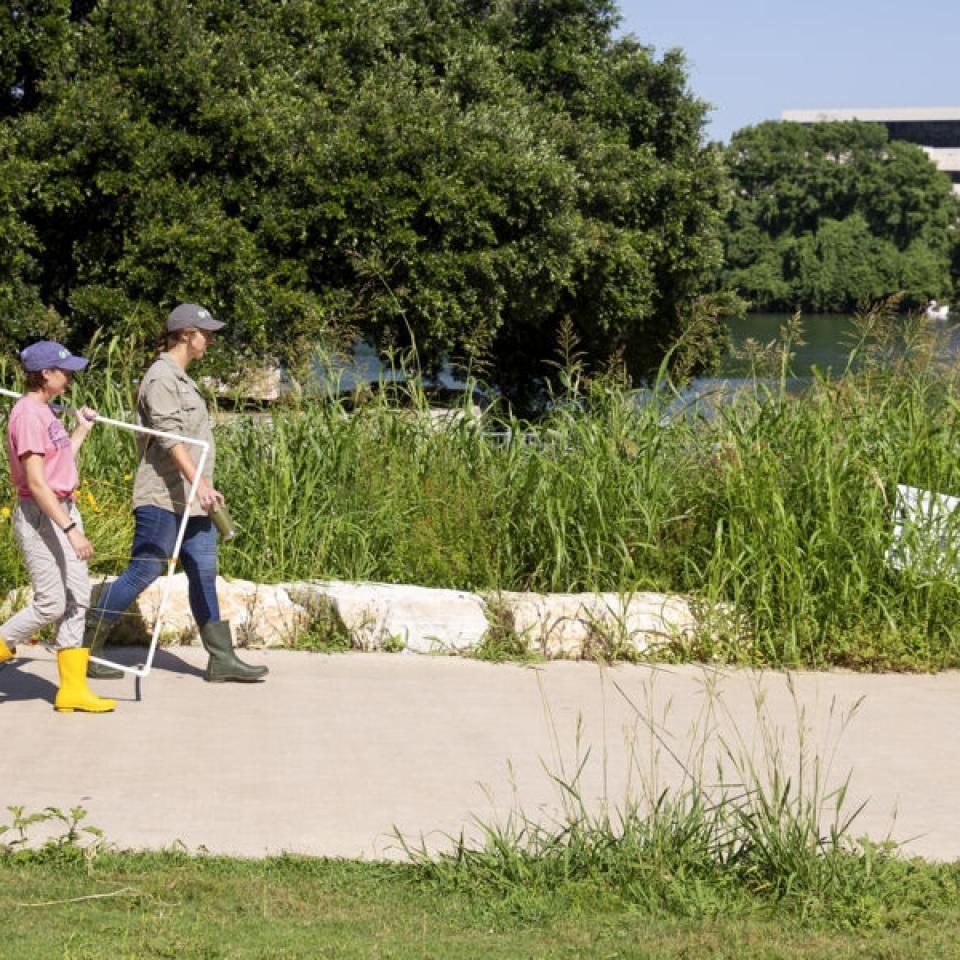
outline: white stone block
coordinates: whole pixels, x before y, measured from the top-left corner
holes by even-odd
[[[502,603],[512,616],[514,629],[529,642],[532,649],[549,658],[594,656],[615,647],[628,647],[641,654],[656,645],[678,637],[691,635],[697,625],[686,598],[656,593],[619,594],[615,593],[543,594],[504,592],[491,599],[492,603]]]
[[[447,589],[434,589],[408,585],[320,581],[309,584],[288,585],[296,597],[299,591],[311,591],[328,599],[355,640],[356,647],[367,650],[399,647],[418,653],[453,652],[472,649],[480,643],[488,627],[482,599],[475,594]]]

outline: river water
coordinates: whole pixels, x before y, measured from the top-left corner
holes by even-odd
[[[793,343],[788,388],[797,392],[811,379],[814,367],[835,377],[845,370],[850,352],[855,342],[853,321],[851,315],[834,314],[830,315],[804,315],[801,321],[802,343]],[[743,385],[750,376],[749,363],[741,355],[750,338],[762,345],[778,340],[781,328],[791,319],[789,314],[753,313],[731,325],[731,352],[713,375],[697,379],[683,392],[686,398],[700,394],[716,395],[730,392]],[[361,342],[355,349],[352,363],[338,370],[334,376],[340,391],[355,389],[359,384],[404,379],[404,372],[384,367],[375,349]],[[436,384],[454,392],[465,383],[455,371],[447,366],[437,377]],[[952,332],[945,350],[949,355],[960,358],[960,333]],[[318,368],[316,383],[320,390],[331,387],[330,377]]]
[[[667,420],[681,414],[686,417],[695,415],[712,416],[718,407],[726,404],[743,390],[751,390],[754,384],[749,363],[743,355],[749,339],[763,346],[780,339],[780,329],[790,321],[790,314],[749,314],[731,325],[731,352],[711,376],[696,378],[667,406]],[[799,393],[812,381],[814,368],[835,379],[847,368],[851,352],[857,342],[855,326],[851,315],[804,315],[801,321],[801,342],[792,344],[786,390],[791,393]],[[945,335],[939,359],[949,362],[960,363],[960,326],[942,324]],[[771,377],[764,382],[775,389],[779,382],[779,366],[774,370],[757,370],[758,378]],[[650,393],[641,389],[636,393],[642,403]]]
[[[803,345],[794,345],[790,351],[795,355],[791,365],[796,376],[803,379],[810,378],[814,366],[825,372],[829,371],[836,375],[843,371],[853,344],[854,327],[850,315],[805,315],[801,320]],[[748,338],[766,344],[779,338],[780,330],[791,319],[788,314],[754,313],[731,325],[732,344],[735,351],[742,351]],[[748,373],[747,364],[733,355],[726,358],[717,373],[720,378],[737,378]]]
[[[856,341],[854,324],[851,315],[811,315],[802,317],[801,322],[803,344],[792,347],[794,358],[791,364],[794,374],[801,379],[810,379],[814,367],[837,376],[845,369],[849,355]],[[749,338],[764,344],[778,338],[780,329],[789,321],[789,314],[750,314],[730,326],[734,351],[741,351]],[[938,327],[946,334],[941,357],[945,359],[960,358],[960,326],[938,322]],[[745,362],[731,355],[723,363],[717,374],[721,377],[738,377],[748,373]],[[899,322],[907,323],[906,317]]]

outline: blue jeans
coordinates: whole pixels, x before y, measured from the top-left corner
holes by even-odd
[[[130,563],[121,576],[102,592],[92,613],[101,621],[108,624],[115,622],[138,596],[165,571],[174,548],[182,516],[157,507],[145,506],[134,509],[135,529]],[[217,561],[217,532],[208,516],[192,516],[188,522],[179,558],[188,579],[190,607],[198,626],[220,619],[216,587]]]

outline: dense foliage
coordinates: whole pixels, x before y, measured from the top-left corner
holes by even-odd
[[[861,299],[876,299],[898,291],[905,292],[907,306],[950,296],[952,266],[960,262],[956,226],[959,208],[947,176],[938,171],[920,147],[888,139],[885,126],[855,122],[804,125],[770,122],[736,132],[726,154],[736,194],[728,216],[723,282],[749,298],[755,307],[775,310],[848,311]]]
[[[672,51],[659,60],[632,38],[616,39],[617,12],[612,0],[279,0],[251,4],[219,0],[6,0],[0,16],[0,335],[14,343],[42,331],[82,343],[98,326],[113,334],[155,323],[179,299],[200,300],[232,322],[233,346],[295,358],[325,330],[348,327],[393,343],[414,344],[428,364],[443,355],[493,356],[495,375],[506,385],[525,382],[551,352],[560,323],[569,316],[594,360],[622,352],[637,371],[655,363],[678,323],[678,307],[704,288],[720,261],[719,221],[726,192],[718,150],[701,142],[705,106],[688,92],[682,55]]]

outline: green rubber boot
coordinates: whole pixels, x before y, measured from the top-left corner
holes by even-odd
[[[268,672],[268,668],[264,666],[255,666],[245,663],[236,656],[233,645],[230,621],[213,621],[200,627],[200,636],[204,647],[209,655],[209,659],[205,679],[210,682],[234,681],[239,682],[256,682],[262,680]]]
[[[103,620],[92,611],[88,611],[85,622],[84,636],[82,646],[90,651],[90,657],[98,657],[102,656],[107,639],[113,628],[114,624]],[[118,679],[123,677],[123,671],[90,661],[87,666],[86,677],[96,679]]]

